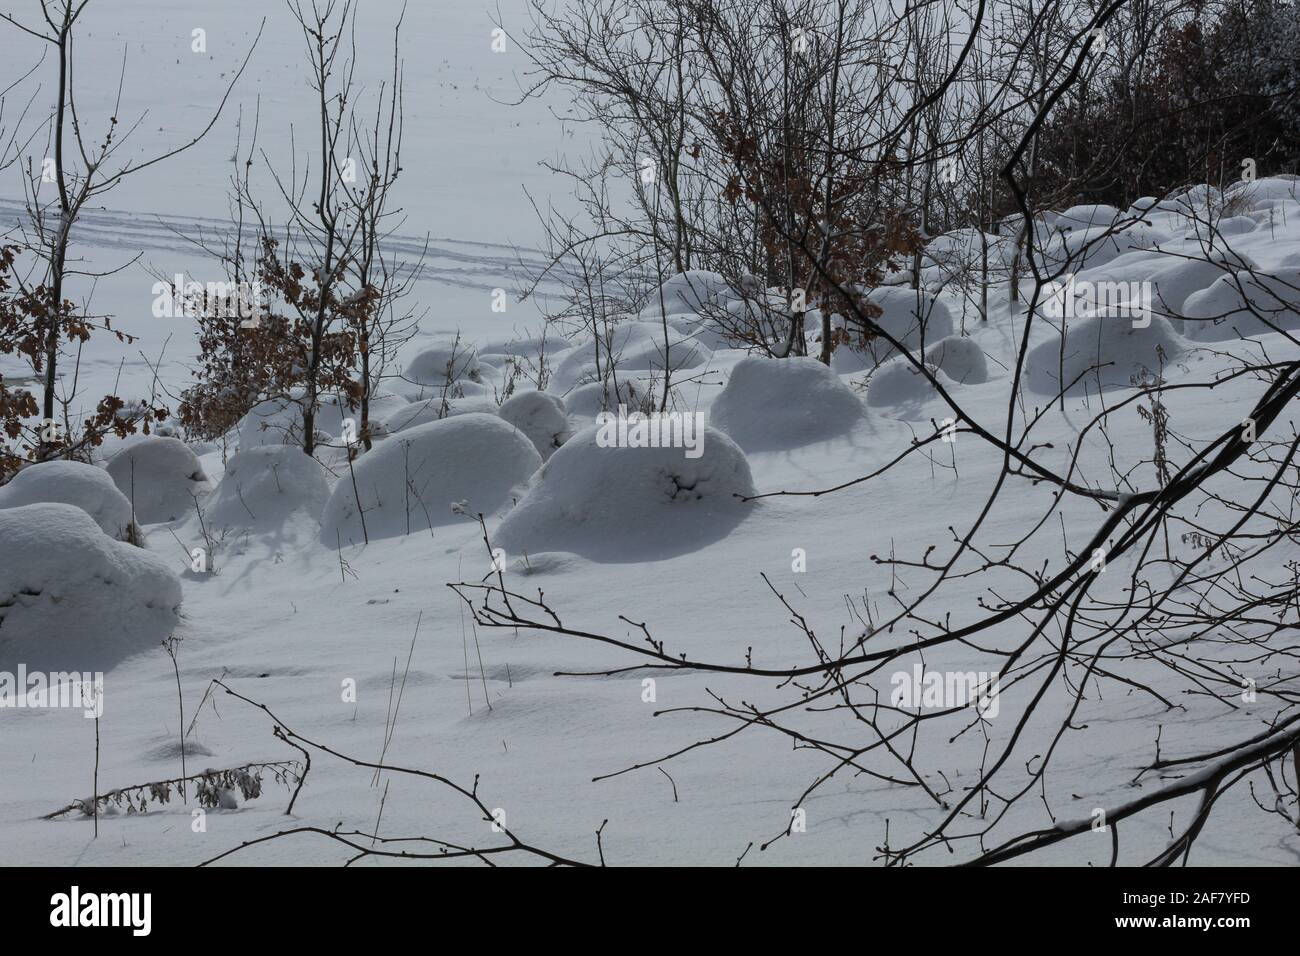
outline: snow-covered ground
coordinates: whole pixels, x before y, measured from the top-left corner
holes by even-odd
[[[354,469],[326,450],[322,467],[249,427],[227,447],[197,446],[193,463],[165,437],[127,443],[108,470],[144,524],[145,553],[121,540],[120,500],[85,476],[65,475],[43,499],[0,488],[0,583],[41,579],[0,613],[0,668],[105,670],[103,713],[97,723],[76,709],[0,709],[0,863],[189,865],[292,826],[368,831],[483,847],[502,842],[472,803],[431,780],[365,769],[318,751],[290,817],[291,789],[267,779],[261,796],[207,812],[202,829],[178,801],[100,818],[42,816],[92,792],[180,776],[178,690],[163,636],[176,636],[189,772],[298,758],[267,713],[209,686],[219,678],[299,734],[352,758],[422,769],[472,788],[522,841],[583,861],[616,864],[879,863],[878,848],[917,840],[946,813],[923,789],[844,770],[804,800],[800,795],[832,766],[824,753],[757,725],[659,765],[658,758],[737,730],[737,721],[708,712],[718,701],[768,706],[798,695],[752,675],[645,669],[633,654],[572,636],[479,626],[450,583],[505,580],[512,590],[544,598],[568,627],[643,645],[643,627],[673,655],[734,666],[789,668],[816,658],[791,608],[829,647],[928,587],[926,569],[882,566],[871,557],[945,551],[986,505],[1003,455],[967,432],[864,483],[822,497],[770,495],[826,489],[879,470],[951,413],[929,386],[895,356],[863,387],[870,365],[754,358],[724,347],[688,314],[673,317],[677,413],[704,415],[702,450],[605,448],[580,388],[591,342],[552,356],[564,419],[544,400],[501,418],[481,403],[443,420],[398,423]],[[482,346],[538,332],[534,305],[493,313],[490,290],[514,285],[541,261],[538,230],[522,186],[540,195],[556,187],[535,160],[574,141],[538,103],[507,108],[517,61],[489,50],[491,24],[477,0],[410,7],[407,225],[400,231],[411,252],[432,235],[428,277],[412,293],[430,309],[407,358],[456,331]],[[1151,488],[1151,425],[1130,407],[1081,439],[1091,416],[1131,395],[1130,376],[1163,360],[1168,383],[1209,381],[1240,358],[1295,361],[1300,348],[1279,332],[1242,337],[1182,328],[1157,305],[1150,326],[1088,320],[1072,326],[1065,359],[1048,320],[1036,321],[1018,421],[1044,411],[1033,432],[1037,461],[1063,471],[1081,440],[1080,482]],[[94,303],[140,340],[128,347],[98,337],[81,362],[89,387],[147,381],[165,342],[165,383],[184,386],[193,328],[148,315],[152,269],[205,274],[187,239],[222,226],[230,139],[214,135],[193,155],[113,194],[114,208],[86,214],[82,252],[101,266],[142,254],[141,262],[98,283]],[[1004,822],[1008,833],[1081,817],[1139,796],[1157,733],[1164,753],[1204,752],[1259,731],[1276,710],[1226,709],[1152,663],[1136,672],[1186,709],[1111,686],[1086,698],[1059,747],[1043,800],[1022,800]],[[141,133],[177,136],[256,29],[253,2],[185,6],[133,0],[99,9],[89,40],[131,53],[123,114],[151,111]],[[913,340],[972,417],[1001,435],[1023,322],[998,284],[985,322],[949,288],[933,300],[965,343]],[[1029,538],[1026,550],[1058,571],[1062,541],[1085,542],[1099,521],[1097,504],[1066,495],[1048,523],[1052,488],[1017,477],[980,528],[984,544]],[[1237,787],[1218,806],[1191,856],[1196,863],[1295,864],[1300,842]],[[1266,180],[1230,246],[1267,274],[1300,268],[1300,212],[1295,181]],[[1089,253],[1083,278],[1146,282],[1194,247],[1195,220],[1175,210],[1153,212],[1142,236]],[[300,39],[275,7],[239,97],[246,115],[261,95],[263,138],[283,137],[305,93],[282,68]],[[1248,376],[1170,399],[1171,429],[1192,442],[1207,441],[1246,417],[1261,387]],[[947,580],[931,599],[953,628],[985,616],[980,603],[1027,586],[1017,572],[996,568]],[[916,764],[930,789],[961,791],[978,767],[983,738],[942,734]],[[242,850],[235,862],[342,863],[347,849],[306,833]],[[1232,313],[1218,270],[1156,282],[1189,315]],[[1152,856],[1170,839],[1170,817],[1158,811],[1125,823],[1125,856]],[[1111,839],[1088,833],[1047,852],[1038,862],[1106,863]],[[621,342],[628,375],[664,365],[650,322]],[[991,658],[977,646],[943,646],[924,661],[933,670],[985,669]],[[183,61],[193,26],[207,28],[212,59],[199,70],[157,56],[171,42]],[[1004,744],[1029,691],[1005,688],[989,735]],[[1032,762],[1048,743],[1051,724],[1032,724],[1014,750],[1016,764]],[[1023,641],[1031,625],[1014,619],[981,639],[1005,649]],[[1099,363],[1114,363],[1048,409],[1056,384]],[[795,805],[806,811],[807,829],[757,849],[787,829]],[[173,621],[163,566],[173,569],[183,593]],[[1294,542],[1268,555],[1275,571],[1300,557]],[[19,533],[31,512],[57,534]],[[79,558],[68,541],[95,534],[91,555]],[[873,639],[892,647],[910,639],[902,628]],[[1071,699],[1057,681],[1044,709]],[[483,396],[501,382],[485,360]],[[20,211],[12,194],[0,202],[6,222]],[[390,31],[382,17],[359,22],[364,31]],[[809,715],[810,729],[841,718]],[[1195,797],[1171,806],[1190,815]]]

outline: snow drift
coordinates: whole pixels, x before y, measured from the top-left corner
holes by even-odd
[[[104,533],[119,540],[126,540],[132,519],[131,504],[104,469],[83,462],[52,460],[22,468],[7,484],[0,488],[0,510],[45,502],[55,502],[73,505],[88,513]]]
[[[296,398],[262,400],[237,425],[238,446],[242,450],[267,445],[302,445],[302,407]],[[339,445],[348,420],[355,435],[360,432],[361,408],[352,408],[334,395],[319,396],[313,427],[318,441]],[[408,405],[406,398],[387,392],[372,395],[369,412],[373,435],[381,430],[376,427]]]
[[[85,510],[63,503],[39,503],[0,510],[0,644],[0,668],[12,671],[19,661],[34,670],[104,670],[136,651],[158,652],[159,643],[176,628],[183,590],[175,573],[152,552],[108,537]]]
[[[224,476],[211,496],[205,503],[206,519],[212,527],[223,528],[275,529],[296,513],[300,513],[314,520],[318,518],[331,492],[322,465],[294,445],[268,445],[239,452],[227,461]]]
[[[353,474],[344,474],[334,486],[321,517],[321,541],[330,546],[400,536],[461,520],[478,513],[492,514],[509,502],[513,490],[527,480],[542,463],[532,443],[522,432],[495,415],[472,413],[409,428],[382,443],[354,463]]]
[[[1028,389],[1042,395],[1056,396],[1063,386],[1069,394],[1131,385],[1131,379],[1145,369],[1154,375],[1159,372],[1162,362],[1167,366],[1184,351],[1184,342],[1166,318],[1154,315],[1147,327],[1137,327],[1130,317],[1103,314],[1068,323],[1064,346],[1058,333],[1036,346],[1026,356],[1026,381]]]
[[[1300,327],[1300,270],[1288,269],[1265,273],[1242,271],[1221,274],[1209,287],[1189,296],[1184,304],[1184,336],[1197,341],[1222,341],[1265,334],[1277,330],[1291,330]]]
[[[144,524],[176,520],[193,511],[196,497],[201,498],[210,491],[211,486],[197,458],[186,444],[175,438],[151,436],[127,446],[107,464],[107,472],[122,493],[133,505],[137,521]]]
[[[540,456],[545,460],[567,441],[571,433],[564,402],[555,396],[545,392],[535,391],[526,391],[513,396],[502,404],[498,413],[502,419],[517,428],[532,441]]]
[[[465,379],[477,380],[479,367],[475,349],[463,343],[448,341],[427,346],[416,354],[405,366],[403,376],[410,381],[420,385],[440,387]]]
[[[974,340],[968,337],[951,336],[936,343],[925,352],[925,362],[940,369],[951,379],[960,384],[982,384],[988,380],[987,360],[983,351]]]
[[[754,506],[740,501],[734,496],[755,494],[746,455],[726,434],[708,426],[703,431],[700,457],[687,459],[684,449],[673,447],[602,447],[597,440],[601,425],[593,425],[573,436],[534,476],[522,501],[505,517],[492,540],[511,554],[566,550],[597,561],[618,562],[661,559],[692,551],[727,536]]]
[[[894,287],[878,287],[868,291],[864,297],[867,303],[878,307],[883,311],[871,321],[909,351],[952,335],[954,330],[953,320],[947,305],[923,290]],[[897,349],[883,338],[874,338],[865,342],[861,348],[837,347],[832,354],[832,368],[839,373],[850,373],[874,367],[896,353]]]
[[[712,425],[724,432],[746,451],[787,449],[829,439],[850,432],[864,417],[865,409],[856,395],[825,365],[810,356],[781,359],[746,357],[735,365],[725,386],[712,404],[709,417]]]

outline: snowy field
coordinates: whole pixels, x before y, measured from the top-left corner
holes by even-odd
[[[480,0],[448,0],[407,9],[403,221],[386,245],[398,262],[424,256],[418,333],[402,347],[403,374],[371,411],[385,425],[372,450],[349,462],[349,412],[326,402],[315,425],[326,437],[313,459],[301,453],[285,403],[265,402],[217,441],[110,437],[88,464],[43,462],[0,488],[0,670],[103,672],[102,716],[91,720],[77,708],[0,708],[0,864],[191,866],[294,827],[317,830],[250,845],[229,862],[336,866],[355,854],[324,832],[360,832],[360,844],[432,853],[430,844],[371,840],[427,837],[481,850],[518,841],[570,860],[619,864],[879,865],[946,819],[993,755],[1010,754],[998,787],[1033,789],[1007,809],[980,847],[1124,805],[1177,780],[1180,770],[1142,772],[1154,759],[1232,747],[1290,716],[1296,676],[1295,608],[1265,607],[1238,627],[1259,636],[1258,656],[1209,632],[1195,644],[1123,657],[1123,680],[1081,670],[1093,648],[1054,673],[1058,622],[1036,635],[1045,612],[1027,608],[968,640],[909,650],[918,638],[961,628],[1028,594],[1082,552],[1110,506],[1006,470],[1003,451],[981,438],[897,349],[775,360],[729,346],[709,312],[746,307],[712,273],[676,277],[616,329],[612,351],[622,381],[647,387],[672,368],[675,422],[698,444],[663,448],[607,447],[591,332],[550,333],[548,388],[502,401],[510,357],[537,359],[542,310],[562,292],[554,274],[524,303],[517,294],[548,262],[532,201],[564,203],[563,185],[538,160],[585,150],[590,131],[562,123],[559,96],[514,105],[522,59],[490,50],[493,22]],[[901,274],[872,294],[887,328],[984,430],[1015,435],[1034,462],[1085,487],[1134,494],[1160,486],[1141,375],[1163,375],[1173,468],[1251,415],[1267,383],[1238,367],[1300,360],[1300,181],[1262,176],[1223,195],[1203,189],[1155,206],[1045,217],[1041,243],[1081,280],[1154,289],[1145,319],[1070,316],[1064,342],[1049,302],[1029,328],[1003,277],[992,281],[986,318],[951,279],[973,254],[969,231],[928,240],[920,298]],[[121,1],[89,8],[79,56],[126,69],[119,115],[140,117],[140,149],[190,138],[266,18],[259,45],[212,133],[189,153],[130,180],[83,214],[75,254],[89,268],[118,271],[74,288],[134,341],[94,335],[74,368],[87,395],[144,393],[155,379],[174,407],[198,355],[193,319],[152,316],[156,276],[221,277],[195,244],[226,230],[234,128],[259,110],[262,149],[289,151],[290,118],[310,113],[310,92],[293,70],[302,38],[278,4]],[[909,732],[885,746],[854,725],[874,694],[887,703],[899,672],[990,672],[1024,641],[1032,647],[1003,678],[991,714],[960,707],[915,739]],[[1261,812],[1260,772],[1222,795],[1189,854],[1193,864],[1293,865],[1300,861],[1297,827]],[[117,805],[44,817],[92,794],[181,777],[216,770],[303,758],[276,725],[318,745],[302,790],[266,771],[255,797],[228,782],[200,817],[194,788],[135,813]],[[1122,863],[1154,857],[1196,816],[1195,791],[1124,820]],[[900,653],[861,678],[855,700],[817,693],[823,677],[774,678],[761,674],[895,648]],[[1245,563],[1211,551],[1206,569],[1277,582],[1294,576],[1299,542],[1292,532]],[[1108,829],[1046,846],[1032,862],[1105,866],[1114,850]],[[490,626],[483,586],[544,602],[514,609],[542,626]],[[1122,602],[1137,578],[1136,552],[1126,552],[1100,574],[1094,595]],[[370,4],[356,43],[386,50],[398,4]],[[1232,501],[1265,493],[1267,514],[1288,515],[1290,493],[1224,477],[1218,491]],[[1242,294],[1280,298],[1274,330],[1251,323]],[[40,54],[0,32],[6,74],[27,70]],[[25,199],[12,176],[0,188],[2,226],[21,220]],[[955,833],[993,825],[979,798],[956,809]],[[970,842],[917,854],[915,864],[957,863],[978,849]],[[1232,510],[1193,497],[1184,510],[1219,528]],[[86,91],[85,112],[111,110],[115,83]],[[1276,693],[1233,706],[1239,676]],[[1293,400],[1267,437],[1285,443],[1296,419]],[[369,764],[422,770],[477,794],[478,802],[436,780]],[[10,383],[31,373],[11,354],[0,367]],[[1142,564],[1142,581],[1167,586],[1174,573]],[[191,29],[206,29],[207,55],[191,61]],[[1196,675],[1165,665],[1186,653],[1204,664]],[[1186,558],[1201,546],[1175,534],[1166,546]],[[787,706],[775,725],[738,716]],[[925,594],[922,617],[895,619]],[[495,289],[509,290],[505,312],[492,310]],[[1251,274],[1284,277],[1262,291]],[[1050,748],[1051,773],[1031,775]],[[933,568],[959,552],[952,575]],[[1015,542],[1015,567],[996,560]]]

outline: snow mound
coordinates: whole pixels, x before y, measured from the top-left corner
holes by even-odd
[[[479,513],[492,514],[509,502],[513,489],[527,480],[542,463],[532,443],[522,432],[495,415],[472,413],[408,428],[381,444],[354,464],[353,475],[343,475],[334,487],[322,513],[321,541],[331,546],[399,536],[462,520]]]
[[[288,398],[267,399],[257,404],[237,425],[237,437],[240,450],[269,445],[302,445],[302,408],[298,396]],[[313,427],[319,441],[340,445],[346,422],[350,421],[354,435],[360,431],[361,411],[359,407],[351,407],[336,395],[319,396]],[[372,395],[369,412],[373,435],[381,432],[381,424],[408,404],[406,398],[387,392]]]
[[[901,356],[883,365],[872,374],[867,388],[867,404],[872,407],[891,407],[898,418],[912,418],[919,414],[920,406],[929,401],[938,398],[938,393],[930,382],[911,361]],[[927,363],[926,368],[950,395],[958,385],[936,366]]]
[[[1121,211],[1114,206],[1103,204],[1092,204],[1088,205],[1077,205],[1069,208],[1059,215],[1055,224],[1057,228],[1066,231],[1084,230],[1099,227],[1108,227],[1121,218]]]
[[[174,438],[149,436],[124,448],[107,464],[107,472],[123,495],[133,504],[137,522],[146,524],[176,520],[193,511],[196,497],[202,497],[210,491],[211,486],[198,459],[186,444]]]
[[[1135,326],[1133,317],[1101,314],[1068,323],[1063,350],[1061,338],[1058,333],[1031,349],[1026,357],[1027,387],[1038,394],[1056,396],[1064,385],[1068,394],[1130,386],[1132,378],[1145,369],[1155,375],[1163,364],[1168,365],[1184,351],[1184,341],[1163,316],[1152,316],[1150,324],[1144,327]]]
[[[507,366],[513,359],[525,362],[535,361],[544,352],[549,358],[572,347],[573,343],[568,338],[549,331],[545,336],[516,336],[504,339],[489,340],[477,347],[477,357],[481,369],[486,362],[499,367]]]
[[[711,358],[711,351],[699,341],[687,338],[670,324],[666,334],[661,322],[620,322],[599,345],[600,369],[606,371],[612,358],[615,368],[628,371],[661,371],[668,366],[674,371],[699,367]],[[596,344],[590,340],[567,354],[556,365],[552,378],[552,387],[563,393],[574,386],[597,380]]]
[[[1170,212],[1190,219],[1207,220],[1211,213],[1222,205],[1224,195],[1215,187],[1202,184],[1193,186],[1157,204],[1156,208],[1162,211]]]
[[[205,504],[206,520],[215,527],[256,528],[269,529],[281,526],[296,511],[315,519],[319,516],[331,492],[321,464],[293,445],[270,445],[244,450],[231,457],[226,465],[225,474],[212,495]]]
[[[1159,245],[1170,241],[1170,234],[1143,221],[1127,221],[1119,224],[1075,229],[1063,234],[1044,249],[1044,258],[1057,269],[1068,268],[1072,271],[1101,266],[1129,252],[1156,249]]]
[[[702,270],[692,270],[672,276],[647,298],[647,302],[640,316],[657,322],[664,315],[670,316],[683,313],[699,313],[723,307],[738,297],[732,283],[718,273]]]
[[[1238,182],[1227,188],[1224,194],[1225,199],[1234,209],[1251,210],[1270,207],[1273,203],[1287,200],[1300,201],[1300,177],[1266,177],[1252,182]]]
[[[811,357],[792,357],[784,359],[746,357],[735,365],[725,386],[715,399],[710,410],[710,424],[726,433],[746,452],[793,448],[828,439],[850,432],[865,416],[865,408],[853,391],[840,380],[830,368]]]
[[[462,397],[457,398],[436,396],[409,403],[385,420],[385,428],[388,433],[393,434],[430,422],[465,414],[476,413],[496,414],[498,410],[496,403],[491,399],[480,396]]]
[[[1152,285],[1152,303],[1156,309],[1167,314],[1180,315],[1189,297],[1196,293],[1208,288],[1219,279],[1237,269],[1255,267],[1254,261],[1238,253],[1229,254],[1217,247],[1201,258],[1185,259],[1159,264],[1145,277]]]
[[[983,351],[975,341],[969,337],[951,336],[936,343],[925,352],[925,362],[940,369],[952,380],[961,384],[982,384],[988,380],[987,360]]]
[[[465,379],[476,380],[479,372],[477,353],[471,346],[453,341],[444,341],[426,347],[416,354],[404,367],[403,377],[416,384],[430,386],[442,386]]]
[[[1227,236],[1248,234],[1256,230],[1259,224],[1253,219],[1247,216],[1234,216],[1223,218],[1214,223],[1214,231],[1221,235]]]
[[[87,512],[64,503],[39,503],[0,510],[0,634],[0,668],[12,671],[20,661],[31,670],[104,670],[136,651],[158,652],[159,643],[175,629],[183,591],[176,575],[156,554],[106,536]]]
[[[1125,212],[1123,217],[1127,219],[1140,219],[1157,205],[1158,201],[1155,197],[1149,196],[1145,196],[1137,199],[1131,204]]]
[[[687,458],[682,447],[601,447],[601,425],[593,425],[576,434],[535,473],[524,498],[503,520],[492,540],[510,555],[548,551],[568,551],[596,561],[619,562],[661,559],[693,551],[727,536],[753,508],[734,496],[755,494],[752,478],[744,453],[726,434],[707,426],[703,429],[699,458]]]
[[[1207,288],[1188,297],[1184,306],[1184,334],[1191,339],[1204,342],[1228,340],[1266,334],[1276,329],[1289,330],[1300,328],[1300,270],[1287,269],[1268,274],[1240,271],[1234,274],[1223,274]]]
[[[895,287],[877,287],[868,291],[864,297],[866,302],[881,309],[881,314],[871,321],[910,351],[953,335],[954,325],[950,311],[943,302],[923,290]],[[837,347],[832,354],[832,368],[841,375],[874,367],[896,353],[896,349],[882,338],[874,338],[862,343],[860,348]],[[856,340],[856,325],[853,336]]]
[[[618,404],[633,406],[638,404],[639,391],[631,381],[620,380],[616,387],[612,381],[607,383],[593,382],[575,388],[566,395],[564,401],[567,413],[575,418],[594,419],[601,411],[617,409]]]
[[[1011,237],[984,233],[974,228],[962,228],[941,235],[930,241],[924,248],[924,253],[927,258],[945,271],[957,272],[982,268],[986,251],[990,271],[995,272],[1006,268],[1010,265],[1015,253],[1015,244]]]
[[[501,405],[498,413],[502,419],[514,426],[532,441],[543,461],[548,458],[572,435],[563,400],[546,392],[526,391],[513,396]]]
[[[73,505],[88,513],[103,532],[119,540],[125,540],[130,528],[132,516],[130,503],[104,469],[83,462],[54,460],[25,467],[0,489],[0,510],[45,502],[55,502]]]

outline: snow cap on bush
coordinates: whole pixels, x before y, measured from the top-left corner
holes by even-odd
[[[176,573],[152,552],[108,537],[84,510],[64,503],[41,503],[0,510],[0,634],[0,669],[12,671],[19,662],[34,670],[103,670],[136,652],[154,651],[176,626],[183,593]]]
[[[211,486],[197,458],[186,444],[175,438],[150,436],[128,446],[114,456],[107,466],[107,471],[120,491],[133,505],[137,521],[144,524],[176,520],[193,511],[196,498],[206,495]]]
[[[74,461],[52,460],[25,467],[0,489],[0,508],[10,508],[42,502],[58,502],[76,506],[89,514],[104,533],[119,540],[128,539],[131,522],[131,504],[104,469],[90,464]]]
[[[408,534],[471,518],[478,513],[491,514],[508,504],[513,490],[527,480],[542,462],[531,441],[522,432],[495,415],[472,413],[416,426],[399,432],[356,461],[350,474],[337,481],[321,515],[321,539],[326,545],[355,544]]]

